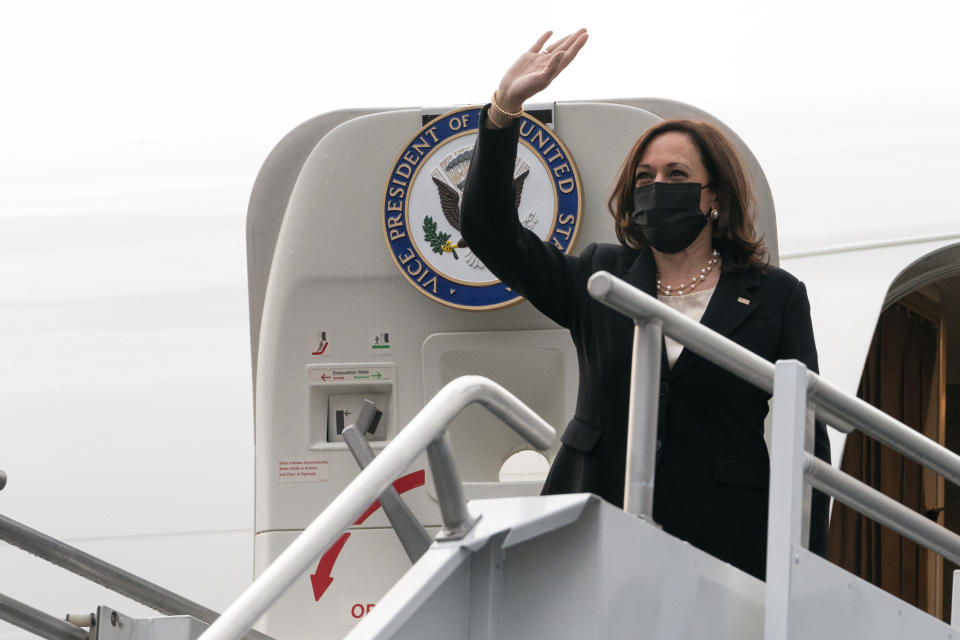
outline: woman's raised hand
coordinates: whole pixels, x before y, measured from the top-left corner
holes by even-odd
[[[552,35],[552,31],[545,32],[529,50],[520,56],[503,77],[497,90],[496,101],[503,110],[509,112],[520,112],[525,101],[548,86],[552,81],[576,56],[588,39],[587,29],[581,29],[542,48]]]

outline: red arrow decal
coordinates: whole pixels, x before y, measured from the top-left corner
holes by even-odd
[[[310,576],[310,579],[313,589],[315,600],[318,601],[333,581],[333,579],[330,575],[334,564],[338,556],[350,535],[347,531],[324,553],[319,562],[315,573]]]
[[[399,495],[425,484],[425,470],[420,470],[401,477],[392,484]],[[368,509],[352,524],[357,525],[361,524],[381,506],[379,500],[372,503]]]
[[[324,553],[319,562],[316,571],[310,577],[314,595],[315,601],[319,600],[333,581],[331,574],[332,569],[350,534],[346,532]],[[401,477],[392,484],[400,495],[425,484],[425,470],[420,470]],[[354,522],[355,526],[361,524],[381,506],[378,499]]]
[[[325,373],[321,375],[321,379],[322,381],[326,381],[330,376],[329,376]],[[315,355],[317,355],[316,353]]]

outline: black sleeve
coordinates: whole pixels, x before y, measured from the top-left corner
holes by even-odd
[[[496,129],[485,126],[488,106],[481,113],[479,133],[464,190],[461,206],[461,232],[469,247],[499,279],[529,300],[535,307],[560,325],[569,328],[578,306],[586,294],[586,271],[584,259],[565,255],[557,248],[544,242],[532,232],[520,224],[514,198],[513,182],[519,132],[519,119],[507,127]]]
[[[784,313],[784,322],[777,359],[786,359],[793,358],[801,361],[812,371],[819,372],[817,352],[813,332],[808,299],[804,283],[797,281],[787,301]],[[829,517],[829,497],[818,490],[813,489],[812,496],[809,549],[826,558]],[[815,425],[814,455],[827,463],[831,462],[830,444],[825,424],[818,420]]]

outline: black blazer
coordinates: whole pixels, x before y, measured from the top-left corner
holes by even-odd
[[[520,225],[513,199],[512,184],[519,125],[515,126],[497,130],[482,126],[461,203],[461,231],[469,246],[494,274],[529,300],[536,308],[570,331],[578,355],[580,380],[576,411],[561,438],[563,444],[545,484],[544,493],[592,492],[619,506],[623,503],[626,438],[633,321],[593,300],[586,291],[587,278],[603,269],[654,296],[656,271],[652,253],[615,245],[589,244],[578,257],[564,255]],[[765,571],[769,462],[763,431],[769,395],[684,348],[672,369],[662,355],[658,432],[659,442],[654,501],[654,519],[668,532],[762,579]],[[817,358],[806,291],[801,281],[779,268],[738,272],[722,271],[701,323],[771,361],[794,358],[817,370]],[[826,553],[827,499],[816,492],[811,525],[811,549]],[[829,461],[829,443],[824,425],[817,423],[815,455]]]

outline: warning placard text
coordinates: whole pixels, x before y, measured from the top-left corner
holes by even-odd
[[[322,456],[306,456],[294,454],[279,456],[277,462],[277,481],[282,482],[320,482],[329,480],[329,459]]]

